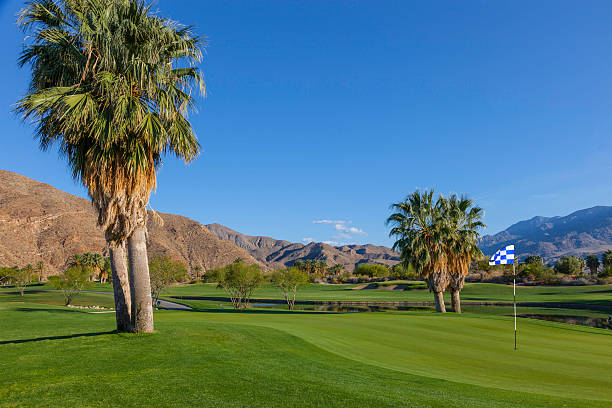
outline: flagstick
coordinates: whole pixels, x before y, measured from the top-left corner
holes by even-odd
[[[514,301],[513,299],[514,315],[514,350],[517,350],[517,323],[516,302],[516,267],[515,269],[516,255],[513,262],[513,295]]]

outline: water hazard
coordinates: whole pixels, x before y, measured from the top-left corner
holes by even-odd
[[[517,315],[520,317],[543,320],[563,323],[570,324],[579,325],[612,330],[612,316],[606,317],[573,316],[563,315],[527,314]]]

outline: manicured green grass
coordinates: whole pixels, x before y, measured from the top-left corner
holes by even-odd
[[[431,302],[433,298],[427,289],[415,289],[404,291],[395,291],[379,289],[353,290],[358,285],[350,284],[326,285],[320,284],[310,284],[298,290],[297,300],[334,301],[396,301]],[[612,307],[612,285],[595,285],[591,286],[517,286],[517,302],[567,303],[586,304],[598,306]],[[466,302],[513,302],[512,285],[481,283],[467,283],[461,294],[462,300]],[[166,296],[190,296],[213,297],[227,297],[225,291],[212,282],[207,284],[193,284],[173,286],[162,292]],[[268,299],[281,299],[282,295],[278,288],[270,284],[265,284],[254,292],[253,297]],[[111,292],[113,287],[109,284],[96,284],[89,289]],[[418,286],[416,282],[411,281],[411,285]],[[446,293],[446,300],[451,301]]]
[[[0,391],[0,406],[202,406],[229,407],[298,406],[379,407],[383,406],[460,407],[589,407],[612,406],[612,335],[609,331],[525,319],[520,322],[519,351],[512,351],[512,319],[504,316],[469,313],[462,315],[405,312],[352,314],[291,312],[276,310],[184,312],[164,311],[155,313],[157,334],[149,335],[113,334],[114,316],[110,314],[90,314],[53,305],[60,293],[29,293],[18,299],[6,289],[0,292],[0,365],[3,375]],[[93,294],[89,301],[100,301],[105,295]]]

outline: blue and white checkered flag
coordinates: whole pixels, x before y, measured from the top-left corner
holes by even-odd
[[[491,258],[489,261],[489,265],[514,264],[514,245],[509,245],[502,249],[498,250]]]

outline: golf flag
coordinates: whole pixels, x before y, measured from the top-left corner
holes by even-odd
[[[489,265],[514,264],[514,245],[509,245],[502,249],[498,250],[491,258],[489,261]]]

